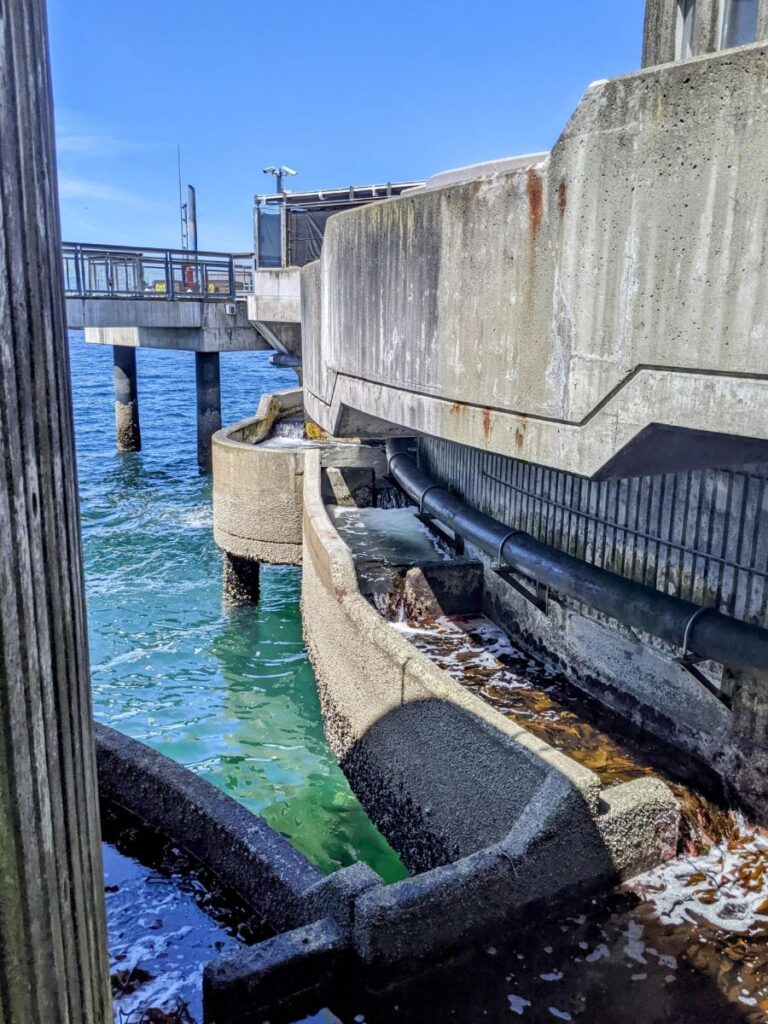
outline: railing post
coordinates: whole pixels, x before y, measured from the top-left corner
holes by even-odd
[[[74,252],[75,279],[76,287],[76,291],[78,295],[82,295],[84,291],[82,276],[82,271],[81,264],[82,254],[80,246],[76,246]]]
[[[166,251],[165,257],[166,261],[166,293],[169,300],[173,300],[175,294],[174,289],[173,262],[173,257],[171,251]]]
[[[237,293],[234,264],[234,258],[230,255],[228,262],[229,284],[229,294],[232,299],[236,298]]]
[[[104,1024],[111,1020],[96,770],[85,617],[75,455],[63,291],[45,8],[43,0],[0,2],[0,280],[0,562],[0,896],[0,1019],[8,1024]]]

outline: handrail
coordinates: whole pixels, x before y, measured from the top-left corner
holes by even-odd
[[[253,257],[251,253],[226,253],[149,247],[66,242],[61,245],[65,293],[67,297],[98,298],[137,298],[166,301],[192,299],[207,301],[231,300],[253,292]]]
[[[192,251],[177,247],[128,246],[124,245],[74,242],[62,241],[62,251],[73,250],[90,250],[102,253],[114,252],[143,253],[171,253],[183,255],[192,259],[196,257],[218,257],[224,259],[252,259],[254,255],[250,252],[236,253],[200,250]]]

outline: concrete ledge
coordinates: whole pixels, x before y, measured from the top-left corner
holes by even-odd
[[[66,303],[68,327],[84,329],[86,343],[141,348],[157,348],[208,353],[268,349],[269,345],[248,321],[246,301],[225,300],[104,298],[67,298]]]
[[[282,416],[304,414],[301,388],[262,397],[255,417],[218,431],[212,439],[214,540],[227,553],[249,560],[277,564],[297,564],[301,563],[302,495],[304,451],[300,449],[276,449],[259,447],[259,443],[268,436],[275,421]]]
[[[316,1012],[323,1004],[323,991],[330,995],[340,980],[341,972],[351,974],[355,960],[346,934],[329,920],[321,920],[221,958],[205,966],[203,982],[205,1013],[205,1024],[255,1024],[264,1020],[267,1014],[285,1012],[290,1020]]]
[[[360,592],[351,553],[333,528],[321,499],[320,461],[318,453],[308,452],[305,463],[303,617],[306,639],[316,673],[328,739],[365,808],[412,870],[424,870],[460,859],[505,839],[513,830],[521,843],[538,842],[543,834],[582,835],[582,831],[599,835],[608,800],[596,776],[503,716],[446,674],[384,622]],[[638,821],[647,813],[649,832],[636,835],[622,857],[630,863],[642,849],[658,850],[654,807],[660,792],[650,801],[644,782],[626,784],[630,799],[635,794]],[[670,792],[662,785],[667,816],[662,845],[669,854],[675,847],[678,808]],[[608,860],[618,865],[620,850],[611,850]]]
[[[303,897],[325,880],[323,874],[260,818],[209,783],[184,767],[143,744],[98,723],[96,733],[99,788],[101,797],[125,809],[149,825],[160,830],[185,849],[277,929],[296,926],[306,920]]]
[[[561,829],[544,829],[533,839],[521,822],[503,841],[460,860],[387,887],[379,887],[362,894],[355,905],[354,947],[365,964],[390,965],[436,955],[491,934],[495,928],[512,923],[518,915],[547,917],[567,904],[576,907],[587,897],[672,857],[677,828],[678,811],[666,786],[657,780],[649,779],[613,787],[600,817],[591,826],[578,803],[579,797],[571,792],[570,822]],[[541,813],[558,794],[545,786],[531,814]]]

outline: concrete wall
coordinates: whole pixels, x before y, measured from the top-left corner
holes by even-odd
[[[712,434],[725,436],[715,454],[719,465],[738,464],[768,451],[768,293],[763,285],[766,267],[768,148],[755,142],[768,131],[764,47],[752,46],[591,85],[550,156],[541,164],[420,191],[336,216],[329,222],[320,264],[304,270],[302,287],[306,405],[309,414],[333,433],[363,429],[364,416],[587,476],[661,472],[712,464]],[[656,424],[689,430],[684,444],[658,443]]]
[[[301,323],[301,278],[299,268],[284,268],[282,269],[257,269],[254,273],[254,293],[247,298],[249,319],[253,321],[284,323]]]
[[[680,19],[680,0],[647,0],[644,29],[643,48],[643,66],[655,65],[677,60],[681,58]],[[721,50],[723,16],[725,0],[696,0],[692,44],[692,55],[697,56]],[[758,6],[756,40],[765,40],[768,35],[768,0],[757,0]]]
[[[217,432],[212,441],[214,539],[227,553],[252,561],[282,564],[297,564],[301,563],[303,466],[304,452],[301,448],[263,448],[257,443],[267,437],[276,419],[283,415],[303,413],[302,390],[294,390],[263,396],[255,417]]]

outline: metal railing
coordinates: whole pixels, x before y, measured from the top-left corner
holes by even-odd
[[[253,292],[253,258],[251,254],[235,254],[75,243],[62,243],[62,256],[65,294],[69,297],[116,298],[137,298],[163,300],[203,299],[212,301],[237,298]]]

